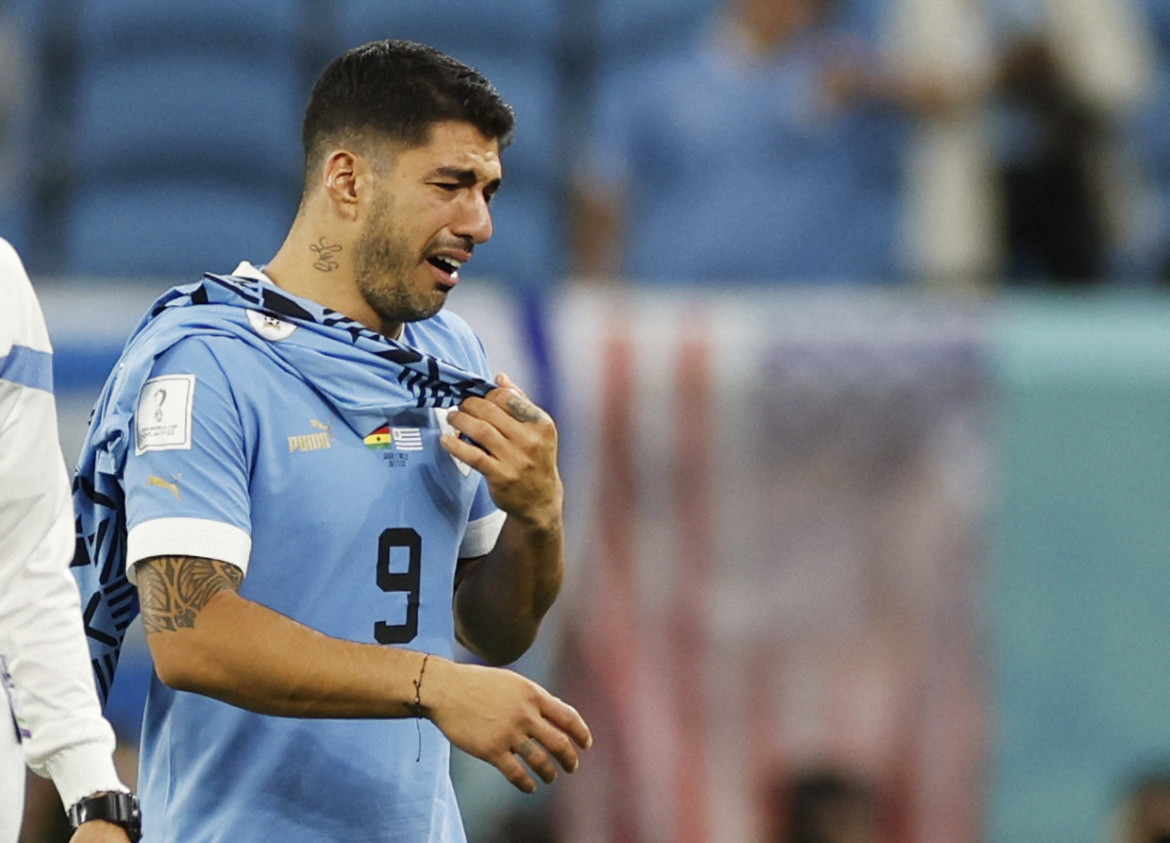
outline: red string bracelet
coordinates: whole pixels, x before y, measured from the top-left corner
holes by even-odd
[[[416,763],[421,761],[422,744],[421,729],[421,719],[423,715],[423,707],[421,703],[421,687],[427,664],[429,657],[429,653],[424,653],[418,678],[413,681],[415,689],[415,699],[411,708],[416,719],[416,728],[418,735],[418,754],[416,758]]]

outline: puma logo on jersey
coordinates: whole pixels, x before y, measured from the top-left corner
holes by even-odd
[[[288,438],[289,452],[312,451],[330,448],[332,439],[332,426],[316,419],[311,419],[309,423],[311,427],[324,432],[289,436]]]
[[[156,487],[168,490],[178,499],[181,500],[181,494],[178,485],[178,478],[182,475],[176,474],[173,481],[168,481],[156,475],[150,475],[147,480],[148,486]]]

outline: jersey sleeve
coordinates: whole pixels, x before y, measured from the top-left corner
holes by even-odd
[[[127,458],[123,478],[126,503],[128,576],[133,583],[136,562],[155,556],[193,556],[214,559],[234,565],[246,573],[251,550],[248,443],[241,415],[228,373],[239,343],[229,338],[201,337],[181,341],[158,358],[138,397],[133,426],[135,438]]]
[[[494,547],[506,518],[506,514],[497,508],[489,493],[486,481],[481,477],[473,501],[465,534],[459,550],[459,558],[472,558],[485,555]]]

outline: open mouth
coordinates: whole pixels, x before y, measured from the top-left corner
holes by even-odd
[[[426,260],[441,272],[455,280],[458,276],[458,272],[463,262],[447,256],[435,255]]]

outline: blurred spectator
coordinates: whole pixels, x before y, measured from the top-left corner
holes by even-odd
[[[795,774],[778,776],[765,796],[766,821],[769,827],[765,839],[766,843],[883,843],[881,803],[876,792],[865,782],[843,771],[827,767],[810,769]]]
[[[877,5],[888,8],[888,49],[892,66],[907,80],[939,80],[932,86],[917,82],[918,89],[934,91],[933,108],[920,108],[908,155],[903,239],[912,279],[938,288],[961,289],[985,287],[999,275],[1001,246],[998,224],[1001,206],[993,180],[994,166],[987,119],[995,77],[997,58],[984,0],[876,0]]]
[[[1108,838],[1108,843],[1170,843],[1170,768],[1144,772],[1133,779],[1125,788],[1113,828]]]
[[[1002,93],[1008,110],[1019,123],[1020,147],[1004,158],[1000,174],[1005,203],[1005,238],[1009,256],[1007,271],[1011,279],[1034,278],[1062,283],[1095,281],[1104,274],[1107,258],[1104,205],[1092,154],[1100,143],[1105,126],[1076,93],[1060,71],[1051,50],[1041,38],[1025,38],[1014,44],[1005,56],[1002,74]]]
[[[633,60],[602,68],[593,140],[578,178],[573,268],[581,276],[622,276],[637,281],[753,281],[757,280],[893,282],[904,278],[907,267],[901,238],[907,145],[913,117],[947,107],[950,78],[893,73],[878,50],[888,3],[850,0],[725,0],[711,26],[686,49],[640,62]]]
[[[1127,189],[1121,152],[1122,128],[1147,92],[1151,76],[1151,46],[1131,0],[997,0],[993,5],[1001,36],[997,138],[997,165],[1004,206],[1003,225],[1006,276],[1009,283],[1084,284],[1099,282],[1125,268],[1128,232],[1132,230],[1134,197]]]

